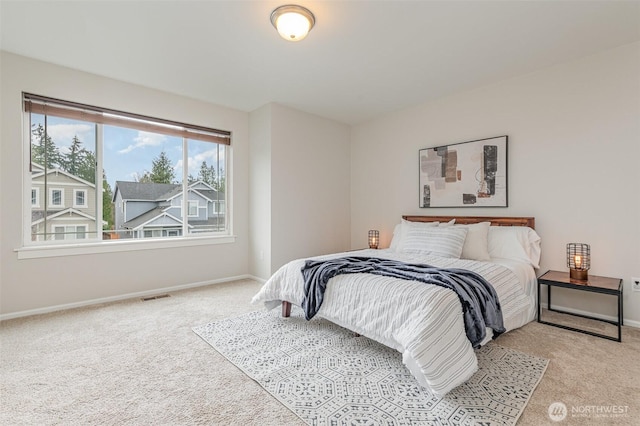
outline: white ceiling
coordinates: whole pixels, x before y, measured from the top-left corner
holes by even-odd
[[[306,39],[295,44],[281,39],[269,21],[270,11],[290,0],[234,1],[8,1],[0,1],[1,49],[11,52],[132,83],[151,87],[249,112],[271,101],[349,124],[358,124],[386,113],[471,88],[478,87],[617,46],[640,40],[640,1],[361,1],[298,1],[316,15],[316,25]]]

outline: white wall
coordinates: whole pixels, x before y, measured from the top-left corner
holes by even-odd
[[[348,126],[323,118],[274,104],[272,110],[272,257],[271,262],[272,272],[290,260],[302,257],[346,250],[350,244],[350,130]]]
[[[579,60],[398,112],[352,128],[351,223],[352,246],[359,246],[368,229],[380,229],[382,246],[389,244],[393,228],[403,214],[423,214],[536,216],[536,228],[542,239],[543,252],[540,274],[548,269],[565,270],[565,249],[568,242],[585,242],[592,246],[592,274],[624,278],[624,316],[640,327],[640,292],[631,292],[630,276],[640,277],[640,77],[640,43],[634,43]],[[418,151],[422,148],[495,136],[509,135],[509,208],[423,209],[418,208]],[[612,316],[615,311],[614,298],[560,290],[554,302],[576,309]]]
[[[640,156],[640,44],[636,43],[576,61],[402,111],[354,128],[272,103],[249,114],[5,53],[1,53],[0,214],[0,314],[10,313],[232,277],[249,273],[264,279],[289,259],[364,247],[368,229],[380,229],[382,245],[388,244],[393,227],[403,214],[533,215],[543,242],[542,271],[551,268],[565,270],[564,250],[567,242],[588,242],[592,248],[592,274],[625,278],[625,317],[640,322],[640,292],[631,292],[629,276],[640,276],[640,182],[637,163]],[[236,242],[232,244],[23,260],[18,260],[14,249],[21,246],[21,186],[15,182],[22,173],[21,91],[24,91],[233,131],[232,189]],[[417,154],[421,148],[493,136],[509,134],[509,209],[418,209]],[[576,308],[611,315],[614,308],[600,298],[569,293],[562,301],[565,305],[578,298]]]
[[[350,129],[346,125],[276,104],[271,104],[251,113],[251,182],[257,186],[251,189],[252,215],[266,215],[251,221],[251,274],[260,278],[267,278],[286,262],[298,258],[346,250],[350,243]]]
[[[271,274],[271,219],[272,215],[271,188],[271,105],[266,105],[250,113],[250,173],[250,183],[249,188],[250,206],[249,231],[250,238],[249,261],[249,271],[252,276],[263,279],[268,278]]]
[[[4,315],[19,312],[183,285],[213,281],[246,274],[248,270],[248,114],[190,99],[113,80],[3,52],[1,56],[2,96],[0,103],[1,113],[0,217],[1,253],[0,288],[0,314]],[[21,91],[104,107],[232,131],[231,193],[233,198],[233,230],[237,238],[235,243],[189,247],[19,260],[14,250],[22,246],[22,192],[21,181],[24,165],[28,159],[23,158]]]

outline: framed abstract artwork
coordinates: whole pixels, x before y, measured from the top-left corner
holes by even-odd
[[[508,207],[507,188],[507,155],[508,135],[489,138],[441,146],[423,149],[419,150],[419,205],[424,208],[433,207]]]

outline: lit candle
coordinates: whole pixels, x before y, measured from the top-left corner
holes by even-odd
[[[582,264],[582,260],[580,255],[576,255],[574,258],[574,262],[577,269],[581,268]]]

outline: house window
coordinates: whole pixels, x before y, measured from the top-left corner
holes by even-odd
[[[86,237],[87,227],[84,225],[65,225],[63,226],[57,225],[53,227],[54,240],[70,240],[85,239]]]
[[[197,217],[198,215],[198,201],[188,201],[188,216],[191,217]]]
[[[213,208],[215,212],[223,212],[224,210],[224,201],[220,200],[222,201],[215,201],[213,204]]]
[[[74,192],[74,207],[79,208],[86,208],[87,206],[87,190],[81,190],[75,189]]]
[[[59,208],[64,207],[64,190],[62,189],[56,189],[52,188],[50,189],[49,200],[49,205],[50,207]]]
[[[39,198],[39,188],[32,188],[31,191],[31,206],[34,207],[39,207],[40,203]]]
[[[147,230],[149,229],[145,230],[144,229],[143,234],[144,238],[152,238],[162,237],[163,235],[163,231],[160,229]]]
[[[65,227],[63,226],[54,226],[54,239],[57,240],[64,240],[65,238]]]
[[[106,234],[105,242],[131,238],[188,236],[193,234],[230,235],[226,210],[207,209],[207,218],[202,217],[209,202],[225,203],[227,199],[226,186],[230,139],[229,132],[48,98],[24,93],[25,116],[29,124],[29,134],[25,137],[31,156],[26,182],[31,192],[31,213],[25,216],[25,245],[33,245],[32,241],[67,241],[72,233],[75,238],[101,242]],[[32,189],[36,186],[45,188],[47,208],[38,210],[38,192]],[[66,227],[70,220],[81,220],[89,225],[71,230]],[[69,192],[65,206],[65,186]]]
[[[78,225],[80,226],[76,226],[75,234],[75,238],[78,239],[85,239],[86,237],[86,226]]]

